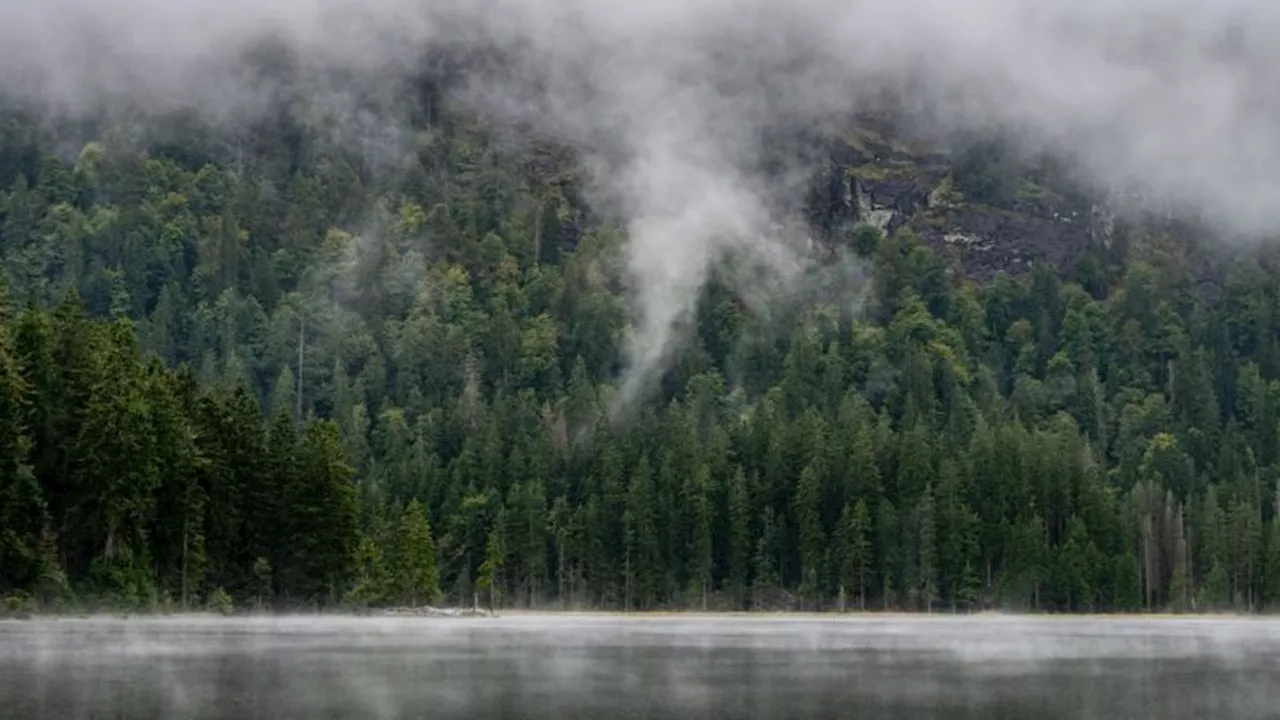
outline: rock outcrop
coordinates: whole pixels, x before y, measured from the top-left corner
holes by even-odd
[[[978,200],[964,193],[960,175],[974,172],[944,151],[887,138],[873,130],[857,129],[833,143],[826,168],[811,199],[811,216],[824,215],[817,224],[831,231],[868,223],[889,234],[906,227],[939,252],[954,259],[966,274],[982,281],[1002,271],[1013,274],[1028,270],[1035,261],[1047,261],[1066,271],[1085,250],[1107,239],[1106,211],[1037,184],[1025,174],[1011,173],[1007,167],[998,168],[1000,179],[979,178],[999,185],[999,191]]]

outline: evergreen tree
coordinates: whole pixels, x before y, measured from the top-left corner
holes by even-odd
[[[918,547],[919,556],[918,563],[920,598],[926,610],[932,612],[933,603],[939,599],[938,588],[938,553],[936,517],[936,506],[931,485],[927,484],[917,506],[917,518],[919,538]]]
[[[853,506],[846,504],[841,517],[840,526],[842,557],[840,568],[840,590],[856,593],[859,610],[866,610],[868,584],[872,565],[870,537],[871,523],[868,509],[864,500],[858,499]]]
[[[1138,612],[1142,606],[1140,582],[1137,559],[1128,553],[1114,556],[1112,565],[1114,596],[1112,600],[1112,607],[1116,610],[1123,612]]]
[[[476,586],[477,592],[485,596],[489,608],[496,608],[502,597],[502,592],[500,579],[505,563],[505,551],[500,512],[498,521],[489,533],[486,541],[483,560],[478,571]]]
[[[210,464],[197,445],[194,427],[184,405],[195,402],[196,392],[193,379],[189,375],[173,376],[156,360],[149,369],[147,394],[151,409],[159,484],[155,491],[156,509],[148,534],[158,577],[166,594],[186,609],[201,595],[205,563],[204,521],[205,501],[202,482]]]
[[[1267,559],[1265,571],[1266,585],[1266,591],[1264,595],[1264,603],[1271,608],[1280,605],[1280,518],[1273,520],[1270,526],[1267,545]]]
[[[762,531],[757,540],[754,557],[753,604],[757,609],[767,607],[770,597],[781,585],[777,564],[778,544],[778,530],[772,508],[766,508],[762,522]]]
[[[656,500],[654,496],[653,477],[647,457],[642,456],[632,476],[627,498],[623,524],[626,583],[627,589],[625,606],[643,608],[652,606],[657,600],[659,578],[657,525],[654,513]]]
[[[691,491],[688,498],[693,517],[688,553],[689,563],[690,593],[692,597],[697,598],[702,609],[707,610],[708,596],[712,589],[713,578],[712,573],[714,562],[712,540],[712,532],[714,520],[710,484],[710,472],[706,465],[700,465],[693,478]]]
[[[440,595],[439,578],[437,568],[436,549],[427,515],[420,503],[415,499],[407,506],[401,519],[398,531],[393,583],[395,596],[401,601],[416,607],[419,603],[433,604]]]
[[[292,558],[298,572],[293,587],[299,598],[317,601],[334,600],[352,577],[360,538],[358,496],[352,477],[352,469],[343,461],[338,426],[331,421],[316,420],[308,424],[299,445],[300,494],[290,499],[291,528],[290,539]]]
[[[122,318],[111,325],[98,380],[92,390],[77,442],[83,453],[73,471],[78,488],[70,511],[78,526],[86,531],[76,537],[80,560],[91,564],[95,587],[129,605],[140,605],[154,601],[153,571],[147,537],[155,509],[155,492],[160,482],[154,427],[146,398],[143,376],[132,326]]]
[[[882,498],[877,513],[877,546],[879,550],[879,569],[882,606],[887,609],[897,601],[896,594],[900,586],[897,579],[898,575],[899,557],[898,544],[894,538],[898,535],[898,527],[897,512],[889,498]]]
[[[1061,597],[1061,604],[1066,610],[1088,612],[1094,607],[1093,568],[1097,566],[1096,550],[1092,545],[1086,525],[1078,518],[1072,518],[1068,526],[1067,537],[1059,552]]]
[[[389,572],[380,545],[367,535],[360,539],[356,552],[354,584],[346,595],[346,602],[353,604],[363,606],[380,604],[385,601],[389,592]]]
[[[28,387],[14,358],[6,327],[0,323],[0,591],[32,587],[40,577],[46,564],[53,559],[45,556],[42,542],[47,520],[46,508],[39,484],[29,458],[32,442],[26,431]]]
[[[988,211],[970,205],[1028,179],[1003,162],[994,179],[981,147],[940,171],[926,207],[901,206],[889,237],[867,224],[838,233],[847,210],[837,181],[806,218],[817,232],[805,294],[773,303],[765,283],[744,294],[738,260],[719,262],[653,382],[627,385],[627,230],[586,204],[573,155],[540,140],[528,158],[481,111],[441,101],[435,91],[397,102],[398,122],[432,141],[400,158],[362,157],[298,121],[283,135],[268,122],[221,150],[193,129],[121,134],[117,119],[89,118],[102,137],[86,143],[74,168],[59,160],[70,137],[37,116],[6,114],[0,151],[0,260],[21,312],[0,301],[0,593],[119,607],[267,607],[440,602],[636,609],[713,606],[719,590],[734,607],[860,607],[1106,611],[1227,609],[1269,611],[1279,607],[1274,479],[1280,462],[1280,349],[1275,330],[1278,270],[1262,249],[1223,259],[1212,278],[1194,277],[1200,240],[1170,243],[1162,221],[1123,224],[1071,269],[1040,263],[981,279],[907,230]],[[872,294],[864,308],[847,309],[812,300],[846,296],[849,280],[826,251],[845,241],[862,257]],[[1037,172],[1038,197],[1018,212],[1065,215],[1068,192]],[[886,170],[863,134],[865,168],[832,168],[834,180]]]
[[[801,592],[814,604],[820,603],[821,583],[820,569],[824,566],[827,541],[821,518],[821,481],[817,466],[809,465],[802,471],[796,488],[795,511],[796,521],[799,527],[801,582]]]
[[[735,604],[740,608],[746,607],[748,595],[748,580],[750,576],[752,551],[751,520],[751,509],[750,496],[746,478],[742,468],[738,467],[732,476],[729,488],[729,539],[728,564],[729,588]]]

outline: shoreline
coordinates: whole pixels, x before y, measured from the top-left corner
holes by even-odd
[[[177,620],[297,620],[462,621],[562,619],[647,621],[678,620],[727,620],[747,622],[788,620],[856,623],[873,621],[900,622],[1030,621],[1075,622],[1082,621],[1127,622],[1165,621],[1280,621],[1280,615],[1251,613],[1030,613],[990,611],[977,613],[926,613],[895,611],[829,612],[803,611],[718,611],[684,610],[632,612],[601,610],[517,609],[488,613],[456,608],[440,608],[435,612],[310,612],[306,611],[223,613],[204,610],[161,612],[128,612],[98,611],[26,614],[0,617],[0,624],[45,621],[107,620],[122,621]]]

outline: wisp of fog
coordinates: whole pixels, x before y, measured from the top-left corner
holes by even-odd
[[[90,112],[122,103],[193,108],[212,119],[253,112],[266,90],[243,80],[236,61],[246,45],[268,36],[286,44],[316,73],[346,69],[366,73],[390,94],[427,45],[493,49],[506,58],[501,70],[477,68],[462,98],[494,114],[528,121],[576,149],[591,172],[592,201],[617,213],[627,224],[636,316],[624,397],[639,390],[666,362],[716,261],[733,255],[788,278],[801,276],[807,247],[778,228],[796,202],[797,184],[759,169],[767,131],[835,122],[883,89],[908,93],[929,125],[945,133],[998,130],[1028,152],[1054,152],[1070,159],[1093,185],[1120,192],[1139,205],[1193,214],[1234,233],[1266,236],[1280,215],[1280,80],[1279,5],[1269,0],[647,0],[183,0],[157,4],[135,0],[17,0],[0,25],[0,89],[60,113]],[[396,117],[361,120],[343,104],[343,90],[333,91],[309,108],[364,132],[395,138]],[[801,174],[806,158],[795,158],[793,172]]]
[[[76,717],[295,718],[500,717],[541,718],[824,717],[946,718],[1270,718],[1280,698],[1276,654],[1280,625],[1263,619],[840,616],[695,616],[533,615],[473,619],[337,617],[333,616],[86,619],[0,623],[0,694],[16,715],[35,719]]]

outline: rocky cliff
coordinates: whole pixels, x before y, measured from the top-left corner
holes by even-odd
[[[1101,205],[1090,201],[1051,173],[1004,158],[996,144],[984,143],[957,152],[891,138],[887,132],[861,126],[832,141],[828,159],[810,199],[810,218],[818,225],[837,233],[865,223],[891,234],[903,226],[958,263],[968,275],[985,280],[1000,271],[1018,274],[1036,261],[1048,261],[1063,269],[1070,268],[1085,249],[1110,240],[1113,219]]]

